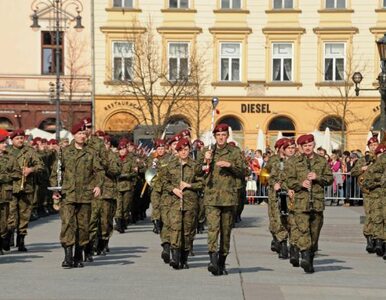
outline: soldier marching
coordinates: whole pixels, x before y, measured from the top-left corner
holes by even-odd
[[[245,181],[251,170],[240,148],[228,141],[230,128],[225,124],[219,124],[213,128],[214,145],[206,148],[201,140],[191,141],[190,130],[184,130],[168,139],[156,139],[152,150],[137,145],[125,138],[121,138],[116,149],[112,150],[111,137],[101,131],[91,132],[92,124],[90,118],[86,118],[72,127],[73,141],[67,145],[66,141],[34,139],[28,146],[24,130],[14,130],[9,137],[0,135],[0,254],[7,253],[15,243],[18,251],[28,251],[25,240],[29,221],[37,216],[52,214],[52,206],[59,211],[61,221],[60,242],[64,250],[63,268],[79,268],[84,266],[84,261],[91,263],[94,255],[106,255],[110,250],[108,244],[114,229],[121,234],[128,229],[128,225],[144,218],[150,201],[152,206],[153,233],[159,234],[161,242],[161,261],[175,269],[189,269],[188,257],[194,255],[193,248],[196,233],[202,233],[206,222],[208,235],[208,271],[215,276],[227,275],[226,260],[230,250],[231,230],[240,219],[245,197]],[[293,267],[301,267],[306,273],[314,273],[314,259],[318,250],[319,238],[323,223],[324,200],[324,188],[332,184],[333,176],[326,160],[315,152],[315,143],[313,135],[302,135],[297,140],[298,150],[294,139],[282,138],[275,143],[276,154],[270,157],[265,169],[268,173],[268,204],[269,228],[273,238],[271,248],[281,260],[289,259]],[[366,219],[364,233],[367,242],[366,250],[385,259],[386,222],[385,183],[385,146],[372,137],[368,143],[370,154],[361,159],[352,171],[352,175],[359,177],[365,200]],[[7,146],[7,140],[13,144]]]

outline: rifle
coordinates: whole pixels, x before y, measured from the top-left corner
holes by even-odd
[[[62,189],[62,185],[61,187],[62,181],[62,148],[59,148],[58,152],[57,169],[56,168],[57,176],[57,186],[52,187],[48,187],[47,189],[53,192],[60,192]],[[59,211],[60,207],[60,200],[54,200],[53,208],[57,211]]]
[[[217,97],[213,97],[212,100],[212,112],[211,129],[212,134],[214,129],[215,118],[216,108],[219,102],[219,99]],[[208,160],[207,163],[205,170],[205,173],[209,173],[210,169],[210,163]],[[212,145],[210,142],[208,150],[211,151]]]
[[[313,202],[314,202],[313,198],[312,185],[312,180],[311,183],[311,187],[308,189],[309,199],[310,210],[313,210]],[[311,164],[310,159],[306,158],[307,166],[309,172],[313,171],[311,169]]]
[[[180,198],[180,202],[181,220],[181,240],[180,253],[181,253],[184,258],[185,256],[184,252],[185,250],[185,245],[184,226],[184,204],[183,193],[183,189],[182,192],[182,197]],[[181,171],[180,169],[181,177],[181,181],[179,182],[183,182],[184,180],[183,167],[183,163],[181,159],[180,161],[180,165]]]

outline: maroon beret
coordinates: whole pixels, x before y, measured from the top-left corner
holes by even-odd
[[[229,126],[226,124],[222,123],[220,124],[219,124],[214,128],[213,133],[214,134],[218,132],[229,132]]]
[[[178,134],[175,135],[169,138],[168,143],[170,145],[174,142],[178,141],[177,142],[181,139],[181,136]]]
[[[48,142],[47,139],[43,138],[41,139],[41,143],[47,143]]]
[[[74,135],[80,131],[84,131],[85,129],[85,125],[87,125],[83,122],[81,122],[76,124],[75,124],[72,126],[71,133]]]
[[[375,152],[376,155],[382,153],[386,151],[386,145],[382,144],[379,144],[376,149]]]
[[[154,148],[163,147],[167,146],[166,145],[165,141],[162,139],[156,139],[154,143]]]
[[[81,121],[85,124],[83,125],[90,126],[92,125],[92,121],[91,117],[87,117],[85,118]]]
[[[179,133],[180,136],[185,137],[191,137],[191,134],[189,130],[187,129],[183,130]]]
[[[203,147],[204,146],[204,142],[198,139],[197,139],[192,143],[199,147]]]
[[[274,146],[275,149],[280,149],[285,141],[288,139],[286,138],[281,138],[277,140]]]
[[[297,144],[299,145],[303,145],[311,142],[314,142],[314,136],[311,134],[308,134],[300,136],[297,140]]]
[[[0,135],[0,143],[2,143],[6,141],[7,139],[7,137],[6,136]]]
[[[292,145],[295,145],[295,140],[293,139],[288,139],[288,138],[282,143],[282,147],[284,150],[288,147]]]
[[[188,139],[184,138],[181,138],[178,142],[175,149],[178,151],[180,151],[181,150],[187,146],[191,147],[190,146],[190,143]]]
[[[111,142],[111,136],[108,135],[104,135],[104,142],[108,143]]]
[[[117,148],[118,150],[125,149],[127,147],[127,143],[124,141],[120,141]]]
[[[101,130],[97,130],[95,133],[95,136],[102,137],[103,137],[107,134],[105,132]]]
[[[369,139],[367,143],[367,147],[368,146],[372,143],[379,143],[378,139],[376,138],[378,137],[373,137]]]
[[[50,139],[47,144],[50,145],[58,145],[58,141],[55,139]]]
[[[10,135],[10,139],[12,139],[18,136],[23,136],[24,138],[25,134],[24,130],[20,129],[16,129],[18,130],[14,130]]]

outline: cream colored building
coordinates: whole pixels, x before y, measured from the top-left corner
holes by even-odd
[[[360,71],[364,77],[361,87],[371,88],[375,86],[377,76],[380,71],[379,62],[375,41],[386,33],[386,0],[365,1],[361,0],[184,0],[95,0],[95,71],[96,89],[95,102],[96,128],[109,131],[132,130],[140,121],[131,108],[133,102],[119,94],[119,81],[114,81],[114,58],[120,58],[114,52],[114,43],[127,41],[127,32],[136,27],[140,31],[150,16],[157,31],[160,46],[164,59],[168,61],[173,58],[168,49],[176,44],[183,48],[188,47],[190,54],[196,47],[206,49],[207,71],[210,78],[205,88],[205,99],[210,100],[214,95],[220,98],[218,122],[225,121],[233,125],[235,138],[245,147],[256,148],[257,129],[262,129],[267,136],[267,141],[271,145],[280,130],[285,135],[295,136],[329,127],[333,132],[333,136],[338,136],[339,124],[345,119],[348,149],[359,148],[363,150],[370,127],[378,125],[380,98],[378,91],[361,92],[359,97],[355,97],[351,76],[353,72]],[[210,115],[202,120],[202,131],[210,129]],[[176,59],[181,69],[184,54],[178,54]]]

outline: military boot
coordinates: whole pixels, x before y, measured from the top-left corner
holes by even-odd
[[[384,242],[384,247],[385,251],[383,255],[383,260],[386,260],[386,242]]]
[[[97,254],[98,255],[106,256],[106,248],[105,250],[106,245],[106,241],[102,239],[98,239]]]
[[[10,251],[10,246],[12,245],[10,245],[12,233],[11,229],[10,231],[9,229],[6,235],[3,239],[2,244],[2,249],[6,251]]]
[[[0,255],[4,255],[3,248],[3,238],[0,237]]]
[[[83,247],[77,245],[75,246],[74,261],[74,268],[82,268],[84,267],[83,260]]]
[[[195,256],[195,254],[193,250],[193,241],[192,239],[190,247],[189,256]]]
[[[38,209],[34,208],[31,213],[30,217],[30,221],[34,221],[39,219],[39,215],[37,210]]]
[[[172,249],[171,252],[172,256],[171,254],[170,266],[174,268],[175,269],[179,269],[180,267],[181,253],[180,249]]]
[[[165,264],[169,264],[170,262],[170,243],[163,243],[162,246],[163,249],[161,253],[161,257],[163,260]]]
[[[62,267],[65,268],[72,268],[73,266],[73,247],[71,246],[66,246],[68,247],[64,247],[65,257],[63,262],[62,263]]]
[[[210,261],[208,265],[208,271],[212,273],[212,274],[216,276],[220,275],[219,271],[218,258],[218,253],[216,252],[209,252]]]
[[[271,250],[272,252],[276,252],[279,253],[280,251],[280,244],[276,237],[274,236],[272,241],[271,242]]]
[[[290,245],[290,263],[291,263],[293,267],[299,267],[299,250],[296,246]]]
[[[226,257],[228,256],[221,254],[219,254],[218,264],[219,268],[219,275],[228,275],[228,273],[225,266]]]
[[[94,261],[93,256],[93,241],[89,241],[89,242],[84,248],[84,255],[85,253],[84,261],[87,262],[92,262]]]
[[[153,220],[153,226],[154,224],[153,231],[156,234],[160,234],[160,233],[162,229],[161,225],[161,221],[157,219],[155,220]]]
[[[288,251],[287,240],[284,240],[280,242],[280,251],[278,257],[281,259],[288,259]]]
[[[14,247],[15,245],[15,232],[16,231],[12,230],[10,232],[10,241],[9,243],[10,247]]]
[[[205,222],[198,222],[197,231],[198,234],[203,234],[204,230],[205,230],[204,223]]]
[[[120,233],[124,233],[125,231],[123,227],[122,226],[122,219],[118,218],[116,218],[115,221],[115,230],[119,232]]]
[[[374,249],[376,254],[378,255],[376,256],[383,256],[384,252],[383,245],[383,240],[379,239],[376,239],[375,241],[375,245]]]
[[[108,238],[105,242],[105,250],[108,254],[110,251],[109,244],[109,240]]]
[[[17,236],[18,242],[18,251],[21,252],[26,252],[28,251],[26,247],[25,246],[25,241],[24,243],[25,237],[25,235],[18,234]]]
[[[312,273],[314,272],[313,265],[313,260],[311,251],[307,250],[301,252],[301,257],[302,257],[300,266],[301,266],[306,273]]]
[[[373,236],[365,236],[366,238],[367,243],[366,247],[366,251],[371,254],[374,253],[375,253],[375,251],[374,247],[375,247],[373,238],[371,237]]]
[[[181,269],[189,269],[188,261],[189,251],[185,250],[181,252]]]

